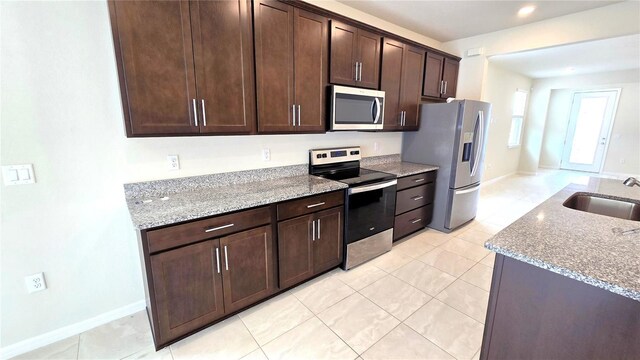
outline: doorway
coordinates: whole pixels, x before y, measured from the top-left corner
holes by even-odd
[[[560,167],[564,169],[599,173],[602,169],[617,106],[620,89],[611,90],[583,91],[574,93],[570,114],[568,127]]]

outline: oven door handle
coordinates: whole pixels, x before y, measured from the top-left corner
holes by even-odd
[[[390,181],[382,183],[370,185],[354,187],[355,188],[349,188],[348,190],[348,195],[361,193],[374,190],[382,189],[388,187],[393,186],[397,184],[397,180],[395,179]]]

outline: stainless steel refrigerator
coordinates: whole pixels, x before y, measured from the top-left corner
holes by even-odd
[[[420,129],[416,132],[405,132],[403,136],[402,157],[403,161],[435,165],[439,166],[436,185],[433,214],[433,219],[429,227],[445,232],[449,232],[475,218],[478,204],[488,126],[492,104],[471,100],[455,100],[449,103],[433,104],[422,104],[420,111]]]

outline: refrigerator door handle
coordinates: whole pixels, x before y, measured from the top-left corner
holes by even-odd
[[[478,122],[477,131],[478,131],[477,138],[478,139],[476,147],[473,154],[473,164],[471,172],[471,177],[475,176],[479,167],[480,161],[480,152],[482,149],[482,142],[484,141],[483,136],[483,111],[479,109],[478,113],[477,124]]]
[[[474,186],[473,188],[462,190],[455,190],[454,193],[456,195],[460,195],[474,192],[480,190],[480,186]]]

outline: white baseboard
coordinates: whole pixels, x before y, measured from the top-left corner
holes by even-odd
[[[494,178],[486,181],[482,181],[481,184],[481,186],[486,186],[492,184],[510,176],[511,176],[517,173],[515,172],[514,172]]]
[[[537,172],[523,171],[518,171],[517,174],[530,175],[538,175],[538,173]]]
[[[0,349],[0,359],[6,359],[29,352],[36,349],[56,342],[81,333],[96,327],[143,310],[146,308],[146,302],[142,300],[113,310],[112,310],[94,317],[27,339]]]
[[[559,166],[551,166],[543,165],[539,165],[539,168],[554,170],[558,170],[560,169]]]

